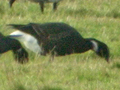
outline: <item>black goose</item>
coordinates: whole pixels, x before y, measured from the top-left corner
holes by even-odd
[[[41,55],[45,55],[49,53],[51,53],[52,56],[61,56],[70,54],[75,53],[81,53],[85,52],[89,50],[91,50],[95,51],[96,54],[104,58],[105,58],[106,61],[109,62],[109,51],[108,46],[104,43],[95,39],[91,38],[84,38],[72,27],[64,23],[58,23],[54,22],[56,23],[43,23],[45,24],[30,23],[26,25],[23,25],[9,24],[11,26],[15,29],[16,29],[30,35],[37,39],[37,41],[41,49]]]
[[[29,1],[37,3],[39,3],[41,10],[41,12],[44,12],[44,3],[53,3],[53,10],[55,11],[57,9],[57,5],[59,1],[62,1],[60,0],[27,0]],[[17,0],[10,0],[9,2],[11,8],[13,4],[13,3]]]
[[[0,54],[4,53],[10,50],[12,50],[14,55],[15,60],[20,63],[23,63],[28,61],[28,54],[26,50],[22,47],[19,41],[9,37],[10,36],[4,36],[4,35],[0,33]]]

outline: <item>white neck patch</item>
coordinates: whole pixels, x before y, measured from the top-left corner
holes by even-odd
[[[97,52],[98,50],[98,43],[96,41],[92,40],[91,41],[93,45],[93,50]]]

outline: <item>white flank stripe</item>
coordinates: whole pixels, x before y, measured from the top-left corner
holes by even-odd
[[[41,47],[39,46],[37,41],[36,38],[34,38],[34,37],[26,33],[24,33],[20,31],[16,31],[10,34],[12,36],[12,35],[16,35],[16,37],[12,37],[20,41],[20,42],[24,43],[25,46],[26,46],[29,50],[33,51],[34,53],[41,53],[42,52]],[[19,35],[17,36],[17,35]],[[18,37],[19,36],[19,37]]]

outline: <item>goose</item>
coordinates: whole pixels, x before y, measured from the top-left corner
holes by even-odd
[[[89,50],[93,50],[98,56],[103,57],[108,63],[109,61],[109,50],[108,46],[104,43],[96,39],[92,38],[83,38],[79,32],[76,29],[69,25],[65,23],[59,22],[51,22],[47,23],[41,23],[43,24],[35,23],[29,23],[25,25],[17,24],[10,24],[8,25],[15,29],[23,33],[31,35],[32,38],[33,36],[35,41],[36,39],[37,45],[39,45],[41,55],[45,55],[49,54],[51,55],[51,59],[49,60],[53,60],[54,58],[54,56],[63,56],[75,53],[83,53]],[[33,45],[25,39],[21,42],[25,42],[31,45]],[[17,37],[17,34],[14,34],[14,32],[10,35],[16,35]],[[30,51],[32,47],[34,47],[35,46],[31,46],[31,48],[29,47]],[[23,38],[27,38],[27,35],[26,37]],[[19,32],[18,35],[19,37]],[[27,45],[26,47],[28,47]],[[24,41],[25,40],[27,41]]]
[[[60,0],[27,0],[29,1],[37,3],[39,3],[41,11],[42,12],[44,12],[44,3],[53,3],[53,10],[55,11],[57,9],[57,5],[59,1],[62,1]],[[16,0],[9,0],[9,4],[11,8],[13,4]]]
[[[14,55],[15,60],[18,62],[23,64],[24,62],[28,62],[28,54],[26,50],[22,47],[21,43],[17,40],[9,37],[10,36],[4,36],[1,32],[0,34],[0,54],[2,54],[10,50],[12,50]]]

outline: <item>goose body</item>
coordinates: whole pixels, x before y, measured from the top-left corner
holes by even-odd
[[[108,46],[104,43],[95,39],[91,38],[84,38],[78,33],[76,29],[67,24],[63,23],[59,23],[55,22],[56,23],[46,23],[42,24],[34,23],[30,23],[26,25],[21,25],[11,24],[9,25],[16,29],[32,36],[37,40],[38,44],[41,48],[41,54],[44,55],[51,53],[51,55],[56,56],[62,56],[74,53],[81,53],[85,52],[89,50],[93,50],[98,55],[105,58],[107,62],[108,60],[109,62],[109,51]]]
[[[28,61],[28,55],[27,51],[23,48],[19,41],[9,37],[10,36],[5,36],[0,33],[0,54],[2,54],[10,50],[12,50],[14,55],[15,60],[19,62],[19,63],[23,63]]]
[[[27,0],[29,1],[37,3],[39,3],[41,11],[44,12],[44,3],[53,3],[53,10],[56,10],[57,9],[57,5],[59,1],[62,1],[60,0]],[[12,7],[13,3],[17,0],[9,0],[10,7]]]

